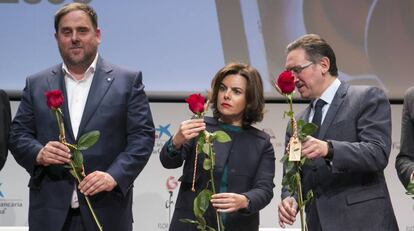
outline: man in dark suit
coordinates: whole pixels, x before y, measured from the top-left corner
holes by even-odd
[[[8,96],[6,92],[2,90],[0,90],[0,170],[3,168],[7,158],[8,152],[8,140],[10,125],[11,119],[11,115],[10,104]]]
[[[402,115],[401,128],[400,147],[400,151],[397,156],[395,166],[400,180],[405,188],[414,178],[414,87],[410,87],[406,92],[404,98],[404,102]]]
[[[19,108],[12,124],[10,139],[10,148],[17,162],[26,169],[30,176],[30,185],[29,226],[30,230],[98,230],[87,207],[84,195],[88,195],[104,230],[132,230],[132,190],[134,181],[146,164],[152,152],[155,135],[153,123],[148,101],[144,91],[141,72],[122,69],[103,60],[97,52],[101,38],[94,9],[85,4],[71,3],[61,8],[55,15],[55,37],[64,63],[28,77]],[[69,162],[71,155],[68,148],[57,140],[59,132],[54,114],[46,105],[45,92],[56,89],[63,91],[65,100],[62,108],[67,141],[74,144],[82,134],[94,130],[99,130],[101,135],[97,143],[89,149],[83,152],[86,178],[77,186],[74,179],[63,165]]]
[[[391,143],[391,116],[389,102],[383,91],[375,87],[361,86],[351,86],[337,79],[338,74],[335,55],[329,44],[318,35],[309,34],[299,38],[287,47],[286,69],[292,71],[295,78],[295,84],[302,98],[311,99],[311,104],[299,117],[310,122],[319,117],[320,129],[313,137],[308,137],[302,144],[302,155],[310,159],[310,163],[304,165],[302,173],[302,182],[305,192],[313,190],[315,198],[305,207],[308,230],[380,230],[389,231],[398,230],[397,224],[390,199],[383,172],[388,163]],[[278,206],[280,226],[285,228],[285,224],[293,224],[298,210],[295,195],[291,196],[286,189],[282,189],[282,201]],[[325,102],[319,104],[320,99]],[[322,110],[318,110],[319,105]]]

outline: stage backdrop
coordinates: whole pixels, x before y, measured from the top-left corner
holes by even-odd
[[[143,230],[147,231],[168,230],[169,219],[174,208],[174,202],[170,207],[168,202],[170,195],[167,189],[172,189],[172,203],[176,199],[179,183],[175,180],[180,177],[181,169],[169,170],[163,168],[159,161],[159,152],[162,146],[176,130],[179,123],[183,120],[190,118],[191,114],[184,103],[150,103],[156,127],[156,140],[154,150],[148,164],[135,182],[133,212],[134,210],[134,230]],[[0,226],[27,226],[28,196],[28,175],[23,168],[17,165],[13,157],[9,155],[6,165],[0,173]],[[280,194],[282,171],[282,166],[279,162],[282,156],[284,147],[284,133],[287,120],[282,118],[282,113],[286,108],[287,104],[266,104],[265,120],[256,126],[271,135],[276,155],[276,176],[274,181],[276,185],[274,191],[275,196],[272,201],[261,213],[261,227],[277,227],[277,205],[280,201]],[[401,230],[414,230],[414,222],[412,218],[414,212],[414,203],[412,199],[404,194],[405,190],[398,179],[394,166],[396,154],[399,150],[400,124],[402,105],[392,105],[393,139],[393,144],[388,166],[385,173],[398,223]],[[296,105],[294,109],[298,112],[303,109],[306,104]],[[14,115],[19,102],[12,102],[12,109]],[[298,221],[293,227],[299,228]]]
[[[239,61],[251,64],[259,70],[265,81],[284,69],[286,44],[306,33],[317,33],[328,40],[336,52],[341,79],[354,84],[365,84],[374,85],[384,88],[391,99],[402,99],[404,91],[412,82],[412,62],[414,58],[414,26],[414,1],[406,0],[373,0],[369,1],[353,0],[216,0],[105,0],[0,0],[0,73],[3,89],[20,91],[24,86],[24,77],[61,61],[54,36],[53,15],[64,4],[72,2],[85,2],[91,4],[97,11],[102,35],[101,54],[116,64],[143,71],[148,91],[155,95],[186,95],[192,91],[204,91],[216,71],[227,63],[233,61]],[[266,95],[270,97],[280,97],[273,93],[269,81],[265,82]]]

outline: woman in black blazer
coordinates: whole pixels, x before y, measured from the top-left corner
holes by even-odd
[[[180,125],[178,130],[170,140],[166,142],[160,154],[161,163],[166,168],[178,168],[184,165],[183,174],[180,179],[181,183],[169,231],[176,231],[197,230],[196,225],[182,223],[178,219],[186,218],[195,220],[193,212],[193,202],[198,193],[205,188],[209,179],[208,173],[202,169],[203,159],[200,154],[197,163],[197,173],[195,181],[195,192],[191,191],[193,178],[196,138],[201,131],[206,130],[210,132],[222,130],[229,134],[232,140],[226,143],[213,142],[216,154],[215,181],[218,193],[212,196],[211,205],[205,215],[208,226],[217,227],[215,213],[218,211],[225,226],[225,231],[253,231],[259,229],[259,211],[270,203],[273,196],[275,164],[274,150],[268,134],[251,126],[253,123],[260,122],[263,117],[264,101],[262,80],[257,70],[250,66],[238,63],[232,63],[222,68],[216,75],[212,81],[212,101],[213,118],[209,117],[202,119],[194,119],[183,121]]]

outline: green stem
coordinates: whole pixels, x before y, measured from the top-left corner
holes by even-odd
[[[290,110],[292,117],[290,118],[293,118],[293,101],[292,96],[290,93],[288,96]]]
[[[304,231],[305,231],[304,213],[303,199],[303,195],[301,183],[301,179],[299,171],[296,174],[297,183],[298,191],[298,205],[300,213],[301,226],[301,230]],[[299,163],[297,163],[297,167],[299,167]]]
[[[90,201],[88,196],[84,195],[85,198],[89,208],[90,212],[91,212],[96,224],[97,224],[99,230],[102,231],[103,231],[102,226],[99,221],[93,209]],[[70,164],[73,171],[76,179],[77,179],[78,183],[79,185],[81,181],[79,174],[78,176],[78,174],[72,161],[71,160]]]
[[[77,150],[77,147],[74,145],[63,141],[62,143],[70,148],[75,149],[73,150]]]
[[[60,142],[69,147],[75,150],[78,148],[76,146],[66,142],[64,127],[62,116],[62,112],[61,112],[60,108],[59,108],[55,110],[55,114],[56,116],[59,129],[59,138]],[[89,199],[88,196],[84,195],[88,205],[90,211],[97,225],[99,230],[102,231],[102,226],[99,221],[93,209]],[[77,172],[72,160],[71,159],[70,164],[70,165],[77,181],[79,185],[81,181],[80,177]]]
[[[64,128],[64,124],[62,116],[63,114],[60,108],[59,108],[55,110],[55,116],[56,114],[59,130],[59,138],[62,143],[66,143],[65,132]]]
[[[210,178],[212,189],[213,195],[216,194],[216,191],[214,179],[214,166],[213,164],[209,171],[210,173]],[[218,229],[218,231],[224,230],[224,223],[223,225],[219,214],[216,209],[216,218]],[[210,158],[212,159],[212,163],[215,163],[215,155],[213,151],[212,150],[212,145],[213,144],[209,143],[210,147]]]

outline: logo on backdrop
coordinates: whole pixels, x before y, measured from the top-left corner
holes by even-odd
[[[5,215],[9,211],[13,213],[16,213],[13,211],[17,209],[23,207],[23,200],[21,199],[8,198],[6,194],[2,192],[4,191],[3,190],[1,186],[4,184],[0,183],[0,211],[0,215]]]
[[[168,191],[169,192],[175,191],[174,190],[178,185],[179,183],[175,177],[171,176],[170,175],[167,179],[166,183],[166,187]]]
[[[4,194],[3,193],[0,188],[0,198],[4,198]],[[0,183],[0,187],[2,184],[3,183]]]
[[[276,137],[272,129],[270,128],[263,128],[262,131],[263,131],[269,135],[271,139],[276,139]]]
[[[161,139],[164,135],[169,137],[166,138],[170,138],[172,136],[169,130],[169,128],[171,124],[168,124],[164,126],[162,125],[158,125],[158,128],[156,128],[156,132],[157,131],[159,132],[157,136],[156,134],[156,138],[157,138]]]
[[[274,150],[277,156],[280,153],[284,153],[284,143],[285,141],[283,137],[283,139],[277,138],[272,128],[262,128],[262,130],[270,136],[271,142],[273,144]]]
[[[166,188],[169,194],[169,198],[165,203],[165,208],[168,209],[168,213],[169,223],[171,222],[172,206],[173,202],[174,204],[172,197],[173,197],[173,193],[174,189],[178,186],[179,183],[177,179],[174,178],[176,177],[170,176],[167,179],[166,184]]]
[[[159,154],[165,142],[167,142],[169,138],[173,136],[172,135],[170,131],[170,128],[171,124],[169,123],[165,125],[160,124],[155,128],[156,132],[155,137],[155,141],[154,148],[152,154]]]

